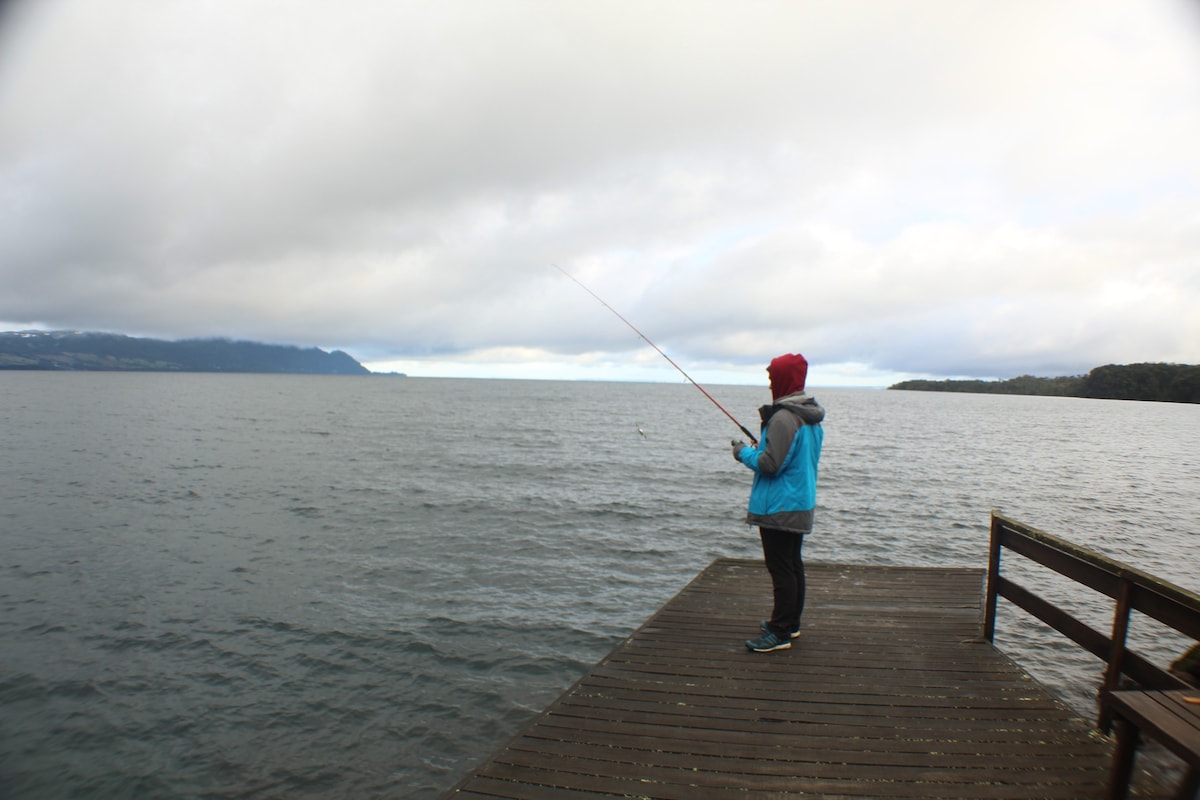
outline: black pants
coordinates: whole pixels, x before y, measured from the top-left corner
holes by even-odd
[[[799,628],[805,600],[805,574],[802,556],[803,534],[775,529],[760,527],[760,534],[766,566],[772,579],[774,606],[768,625],[771,631],[783,639]]]

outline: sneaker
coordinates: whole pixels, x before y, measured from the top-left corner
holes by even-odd
[[[769,631],[769,626],[766,620],[761,620],[759,626],[761,631],[765,633]],[[794,639],[800,636],[801,632],[799,628],[798,628],[789,634],[789,638]]]
[[[756,639],[746,641],[745,644],[748,650],[755,652],[768,652],[791,648],[791,643],[790,639],[784,639],[777,636],[773,633],[767,630],[763,635]]]

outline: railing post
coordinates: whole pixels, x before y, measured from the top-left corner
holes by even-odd
[[[986,586],[984,629],[983,634],[984,640],[990,643],[994,642],[997,607],[998,580],[1000,565],[1000,524],[994,509],[991,518],[988,566]]]
[[[1119,688],[1122,674],[1132,605],[1133,581],[1123,573],[1120,578],[1113,620],[1110,651],[1101,690],[1101,695]],[[1112,720],[1111,713],[1103,702],[1100,705],[1101,711],[1098,723],[1099,728],[1107,733],[1111,730]]]

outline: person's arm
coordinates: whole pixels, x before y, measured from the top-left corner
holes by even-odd
[[[779,410],[770,417],[762,443],[756,448],[747,446],[740,451],[737,459],[754,471],[767,475],[774,475],[781,466],[789,451],[800,423],[796,416],[789,412]]]

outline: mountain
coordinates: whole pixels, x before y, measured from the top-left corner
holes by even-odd
[[[1192,403],[1200,403],[1200,365],[1153,363],[1106,365],[1092,369],[1087,375],[1066,377],[1044,378],[1026,375],[1002,381],[960,380],[911,380],[892,385],[889,389],[929,391],[1036,395]]]
[[[275,345],[215,338],[174,341],[130,337],[116,334],[54,331],[21,331],[17,332],[0,332],[0,370],[156,371],[346,375],[367,375],[371,372],[350,356],[339,350],[328,352],[315,348]]]

